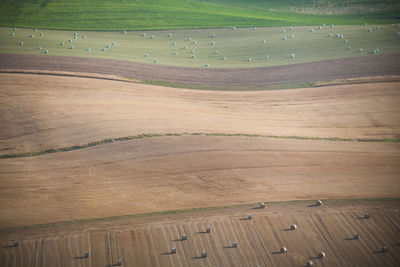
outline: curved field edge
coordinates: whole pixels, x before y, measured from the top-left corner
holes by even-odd
[[[331,138],[321,137],[314,137],[292,136],[277,136],[257,134],[246,134],[238,133],[234,134],[224,133],[167,133],[163,134],[144,134],[133,136],[128,136],[116,138],[109,138],[80,145],[75,145],[66,147],[47,149],[42,151],[34,152],[28,152],[12,154],[0,155],[0,159],[16,158],[27,157],[31,157],[62,152],[77,150],[93,147],[101,145],[126,141],[147,138],[163,137],[180,136],[200,136],[198,135],[207,136],[216,136],[235,137],[239,136],[244,137],[251,137],[272,138],[289,139],[312,140],[335,141],[367,142],[383,142],[387,143],[400,142],[400,139],[375,139],[353,138],[341,138],[335,137]]]
[[[186,209],[169,210],[165,211],[152,212],[132,214],[128,214],[116,216],[101,217],[97,218],[82,219],[62,221],[42,224],[37,224],[20,226],[16,227],[9,227],[0,229],[0,233],[14,231],[35,229],[72,224],[90,223],[102,221],[114,221],[124,219],[139,217],[147,217],[161,215],[166,215],[188,213],[192,213],[206,211],[211,211],[226,210],[231,208],[246,207],[258,207],[260,203],[245,203],[243,204],[227,205],[223,206],[201,207],[197,207]],[[319,199],[324,203],[340,203],[351,202],[349,203],[368,202],[386,201],[390,202],[395,201],[400,201],[400,197],[393,198],[356,198],[334,199]],[[264,202],[267,207],[273,205],[307,204],[311,204],[315,203],[316,199],[311,199],[309,200],[298,200],[280,201],[276,201]]]
[[[147,83],[168,83],[174,87],[186,87],[192,85],[200,87],[204,85],[207,89],[213,87],[233,87],[237,86],[246,87],[258,87],[262,85],[301,84],[338,79],[344,79],[369,76],[400,75],[400,54],[372,56],[321,61],[288,65],[265,67],[225,69],[218,68],[214,69],[205,69],[184,67],[158,66],[151,64],[104,59],[57,56],[35,55],[0,54],[0,69],[17,69],[59,71],[78,73],[91,73],[113,75],[130,79],[141,80]]]
[[[360,8],[355,12],[350,10],[344,14],[326,14],[326,7],[314,1],[289,2],[281,1],[270,1],[271,7],[261,1],[253,1],[247,5],[239,1],[202,1],[188,0],[126,1],[88,0],[84,2],[78,0],[28,1],[5,1],[0,2],[0,25],[24,27],[38,27],[52,29],[120,30],[157,29],[186,28],[202,28],[236,26],[267,26],[331,24],[361,24],[365,22],[376,24],[385,24],[397,22],[396,16],[399,8],[395,1],[389,1],[382,5],[381,1],[356,1]],[[293,6],[312,10],[308,12],[294,10]],[[344,8],[339,4],[330,8]]]

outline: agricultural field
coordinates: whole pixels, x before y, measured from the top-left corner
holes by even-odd
[[[277,66],[336,59],[384,55],[391,55],[400,53],[400,29],[395,25],[375,25],[331,26],[327,24],[326,26],[317,25],[311,26],[239,28],[201,29],[168,30],[160,31],[130,31],[126,32],[67,31],[39,29],[35,32],[32,28],[18,28],[13,32],[13,28],[5,27],[0,28],[0,53],[21,54],[64,56],[110,59],[169,66],[176,66],[196,68],[248,68]]]
[[[396,266],[400,260],[399,245],[400,235],[398,229],[400,221],[398,209],[399,201],[369,201],[341,202],[331,201],[323,202],[321,207],[316,206],[310,201],[294,203],[268,203],[264,209],[257,209],[256,205],[174,214],[159,214],[126,218],[117,220],[96,221],[71,224],[61,224],[1,232],[0,262],[2,266],[18,267],[23,266],[116,266],[119,259],[122,266],[214,266],[218,265],[223,266],[306,266],[310,260],[315,266]],[[11,247],[16,239],[19,243],[17,247]],[[297,229],[291,230],[291,224],[296,224]],[[280,252],[282,247],[287,248],[285,253]],[[203,250],[207,253],[207,257],[202,257]],[[248,214],[252,214],[252,220],[247,219]],[[206,233],[206,228],[210,226],[210,233]],[[172,248],[176,248],[176,253],[171,253]],[[237,247],[233,247],[233,242],[237,242]],[[364,217],[366,213],[370,214],[369,218]],[[360,237],[354,240],[355,233]],[[324,257],[318,256],[323,251]],[[185,234],[187,239],[181,240]],[[382,251],[385,246],[388,251]]]

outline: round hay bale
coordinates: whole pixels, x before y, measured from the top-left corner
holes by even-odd
[[[23,42],[21,40],[18,44],[21,46],[23,46]]]
[[[87,38],[86,35],[82,35],[82,39],[86,39]]]
[[[176,254],[176,247],[175,247],[171,249],[171,253],[174,254]]]
[[[319,252],[318,257],[320,258],[324,258],[326,256],[325,252],[321,252],[323,251]]]
[[[376,26],[376,30],[380,30],[380,27],[378,26]]]
[[[37,46],[37,50],[41,50],[41,46]]]
[[[351,50],[351,47],[347,47],[346,49],[347,51]]]
[[[91,48],[87,48],[86,50],[87,52],[91,52]]]
[[[314,32],[314,29],[310,29],[310,32]]]
[[[75,33],[74,31],[73,36],[77,36],[78,35],[76,31]]]
[[[177,52],[175,51],[174,50],[173,55],[177,55]]]
[[[257,29],[257,27],[254,27],[253,30],[256,31]]]
[[[102,51],[105,52],[106,52],[106,48],[102,48]]]
[[[149,57],[149,55],[150,54],[146,53],[145,52],[144,57]]]
[[[321,200],[317,200],[315,204],[317,206],[321,206],[322,205],[322,201]]]
[[[193,40],[192,44],[197,44],[197,41],[195,40]]]
[[[37,32],[37,29],[35,28],[32,30],[35,32]]]
[[[388,252],[388,247],[384,246],[382,248],[382,252]]]
[[[293,26],[291,26],[290,25],[289,30],[293,30]]]
[[[209,64],[205,64],[205,67],[208,68],[209,66]]]
[[[187,236],[188,235],[184,234],[181,239],[182,240],[187,240]]]
[[[170,33],[168,33],[168,37],[171,38],[172,36],[172,34]]]
[[[153,35],[150,36],[151,39],[155,39],[155,36]]]
[[[216,49],[215,54],[219,54],[219,50],[217,50]]]
[[[186,50],[187,48],[186,44],[183,48],[184,49]]]
[[[106,48],[109,49],[110,47],[109,43],[107,46],[106,44]]]
[[[374,49],[378,52],[380,51],[379,48]]]
[[[64,42],[60,42],[60,46],[64,46]]]
[[[40,32],[39,36],[43,36],[45,34],[41,33]]]
[[[295,58],[295,54],[293,52],[290,56],[290,58]]]
[[[112,46],[116,46],[116,42],[112,42]]]
[[[288,38],[285,36],[283,36],[282,40],[286,40]]]
[[[90,257],[89,256],[89,252],[87,251],[85,251],[84,256],[86,258]]]
[[[370,213],[368,212],[366,212],[364,216],[365,219],[370,219]]]
[[[205,258],[207,257],[207,252],[205,251],[202,252],[202,257]]]
[[[263,202],[262,201],[259,205],[260,208],[265,208],[265,203]]]
[[[250,62],[253,60],[250,58],[248,58],[247,61]]]
[[[358,240],[360,238],[359,234],[355,233],[357,234],[354,234],[353,238],[354,240]]]
[[[333,37],[333,34],[331,33],[328,34],[329,37]]]
[[[176,42],[173,42],[172,45],[175,46],[176,46]]]
[[[145,38],[147,36],[146,33],[143,33],[142,36],[143,37]]]
[[[322,27],[325,27],[325,24],[322,24]]]
[[[123,32],[122,30],[122,34],[125,35],[128,33],[124,30]]]
[[[191,50],[191,54],[195,54],[195,50]]]
[[[15,36],[15,34],[16,33],[12,32],[11,31],[10,36]]]
[[[396,35],[399,36],[400,36],[400,32],[397,32]]]
[[[31,34],[30,33],[29,38],[33,38],[33,35]]]
[[[191,41],[191,37],[188,37],[187,40],[190,41]]]
[[[117,260],[117,264],[118,266],[122,265],[122,260],[120,259]]]
[[[216,42],[214,41],[210,43],[212,44],[210,45],[215,46],[216,44]]]
[[[210,233],[211,232],[211,228],[209,225],[206,229],[206,233]],[[208,65],[207,63],[206,65]]]
[[[322,30],[322,26],[319,26],[318,29],[321,30]]]
[[[329,26],[332,28],[334,28],[334,25],[332,24]]]
[[[220,59],[225,60],[226,60],[226,56],[224,56]]]
[[[237,246],[238,248],[238,242],[233,242],[232,245],[232,247],[236,248]]]
[[[281,247],[280,252],[283,253],[287,253],[287,248],[285,247]]]
[[[347,43],[349,41],[346,39],[345,38],[344,43]]]
[[[336,34],[335,37],[335,38],[339,38],[340,36],[340,34]]]
[[[286,30],[284,29],[280,32],[285,33],[286,33]]]
[[[196,55],[192,55],[192,59],[195,59],[196,57]]]
[[[400,26],[400,24],[396,24],[396,28],[399,28]]]
[[[290,38],[294,39],[294,34],[293,34],[289,36],[291,37]]]
[[[158,63],[158,59],[154,59],[153,63],[154,61],[154,63]]]
[[[369,24],[365,23],[364,22],[364,26],[367,26]]]
[[[77,36],[72,37],[76,40],[77,38]]]
[[[14,27],[13,30],[14,31],[16,31],[18,29]]]
[[[308,262],[307,260],[307,265],[305,266],[309,267],[312,267],[313,265],[313,261],[309,260]]]
[[[252,219],[252,214],[248,214],[247,219],[250,220]]]
[[[372,53],[375,54],[378,52],[375,50],[373,50]]]
[[[292,224],[290,228],[292,230],[296,230],[297,229],[297,225],[296,224]]]
[[[370,28],[369,27],[368,32],[372,32],[372,29]]]
[[[67,41],[70,43],[72,43],[72,40],[70,39]]]
[[[74,49],[74,46],[72,45],[68,48],[70,49]]]
[[[44,53],[47,54],[48,54],[48,50],[45,50]]]
[[[265,59],[268,60],[269,58],[269,56],[265,56]]]
[[[263,43],[264,43],[267,41],[265,40],[260,41]]]
[[[234,27],[233,25],[232,30],[235,31],[236,29],[235,25]]]
[[[214,33],[212,33],[211,36],[211,38],[215,38],[216,34]]]
[[[19,241],[14,241],[12,246],[14,247],[18,247],[19,245]]]
[[[363,52],[363,49],[362,48],[359,48],[358,52],[361,52],[359,53]]]

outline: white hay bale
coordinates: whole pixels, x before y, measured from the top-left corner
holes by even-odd
[[[318,29],[321,30],[322,30],[322,26],[319,26]]]
[[[285,33],[286,33],[286,30],[284,29],[280,32]]]
[[[175,51],[174,50],[173,55],[177,55],[177,52]]]
[[[72,40],[70,39],[67,41],[70,43],[72,43]]]
[[[174,254],[176,254],[176,250],[177,251],[176,247],[175,247],[171,249],[171,253]]]
[[[315,204],[317,206],[321,206],[322,205],[322,201],[321,200],[317,200]]]
[[[376,26],[376,30],[380,30],[380,27],[378,26]]]
[[[233,25],[232,30],[235,31],[236,29],[235,25],[234,27]]]
[[[195,54],[195,50],[191,50],[191,54]]]
[[[23,41],[20,41],[18,44],[21,46],[23,46]]]
[[[388,252],[388,247],[384,246],[382,248],[382,252]]]
[[[285,247],[281,247],[280,252],[282,253],[286,253],[287,252],[287,248]]]
[[[146,33],[143,33],[142,36],[143,37],[145,38],[147,35]]]
[[[191,41],[191,37],[188,37],[187,40],[190,41]]]
[[[313,261],[309,260],[308,262],[307,260],[307,267],[312,267],[313,265]]]
[[[333,34],[331,33],[328,34],[329,37],[333,37]]]
[[[87,52],[91,52],[91,48],[87,48],[86,50]]]
[[[285,36],[283,36],[282,40],[286,40],[288,38]]]
[[[13,30],[14,31],[16,31],[18,29],[14,27]]]
[[[290,56],[290,58],[295,58],[295,54],[293,52]]]
[[[347,51],[351,50],[351,47],[347,47],[346,49]]]
[[[365,219],[370,219],[370,213],[368,212],[366,212],[364,216]]]
[[[12,32],[11,31],[10,36],[15,36],[15,34],[16,33]]]
[[[248,214],[247,219],[250,220],[252,219],[252,214]]]
[[[368,32],[372,32],[372,29],[370,28],[369,27]]]
[[[73,48],[74,50],[74,46],[72,45],[68,48],[72,50]]]
[[[332,28],[334,28],[334,25],[332,24],[329,26]]]
[[[33,38],[34,37],[31,33],[29,36],[29,38]]]
[[[320,258],[324,258],[326,256],[325,252],[321,252],[323,251],[319,252],[318,257]]]
[[[207,257],[207,252],[205,251],[202,252],[202,257],[205,258]]]
[[[256,31],[257,29],[257,27],[254,27],[253,30]]]
[[[86,35],[82,35],[82,39],[86,39],[87,38]]]
[[[293,30],[293,26],[291,26],[290,25],[289,30]]]
[[[378,52],[375,50],[373,50],[372,53],[375,54]]]
[[[85,258],[89,258],[89,252],[87,251],[85,251],[84,256]]]
[[[43,36],[45,34],[41,33],[40,32],[39,36]]]
[[[123,32],[122,30],[122,34],[125,35],[128,33],[124,30]]]
[[[37,46],[37,50],[41,50],[41,46]]]
[[[64,46],[64,42],[60,42],[60,46]]]
[[[77,36],[72,37],[76,40],[77,38]]]
[[[206,229],[206,233],[210,233],[211,232],[211,228],[209,225]],[[208,65],[207,63],[206,65]]]
[[[237,242],[233,242],[232,245],[232,247],[236,248],[237,246],[238,248],[238,243]]]
[[[251,62],[253,60],[250,58],[248,58],[248,62]]]
[[[396,24],[396,28],[399,28],[400,26],[400,24]]]
[[[217,50],[216,49],[215,54],[219,54],[219,50]]]
[[[360,48],[359,47],[358,52],[362,53],[360,52],[363,52],[363,50],[364,49]]]
[[[149,55],[150,54],[146,53],[145,52],[144,57],[149,57]]]
[[[214,33],[212,33],[211,36],[211,38],[215,38],[216,34]]]
[[[216,44],[215,40],[214,42],[213,40],[211,43],[212,46],[215,46]]]
[[[186,50],[187,48],[186,44],[183,48],[184,49]]]
[[[76,31],[75,33],[74,31],[73,36],[77,36],[78,35]]]
[[[194,59],[196,58],[196,55],[192,55],[191,58]]]
[[[262,201],[259,205],[260,208],[265,208],[265,203],[263,202]],[[266,58],[267,58],[267,57],[266,56]]]
[[[379,48],[374,49],[378,52],[380,51]]]
[[[153,35],[150,36],[151,39],[155,39],[155,36]]]
[[[267,41],[265,40],[260,41],[263,43],[264,43]]]
[[[37,32],[37,29],[35,28],[32,30],[35,32]]]
[[[171,38],[172,36],[172,34],[170,33],[168,33],[168,37]]]
[[[197,42],[198,41],[194,40],[193,39],[192,44],[197,44]]]
[[[116,46],[116,42],[112,42],[112,46]]]
[[[396,35],[399,36],[400,36],[400,32],[397,32]]]
[[[154,61],[154,63],[158,63],[158,59],[154,59],[153,63]]]
[[[294,39],[294,34],[292,34],[291,33],[290,38]]]
[[[205,67],[208,68],[209,66],[209,64],[205,64]]]
[[[344,43],[347,43],[349,41],[346,39],[345,38]]]
[[[297,229],[297,225],[296,224],[292,224],[290,228],[292,230],[296,230]]]
[[[265,59],[268,60],[269,58],[269,56],[265,56]]]
[[[45,50],[44,53],[47,54],[50,52],[47,50]]]
[[[367,26],[369,24],[365,23],[364,22],[364,26]]]
[[[325,27],[325,24],[322,24],[322,27]]]
[[[106,48],[109,49],[110,47],[109,43],[107,46],[106,44]]]
[[[106,48],[102,48],[102,51],[105,52],[106,52]]]
[[[176,46],[176,42],[173,42],[172,45],[175,46]]]
[[[223,55],[222,60],[226,60],[226,56],[224,56]]]
[[[314,29],[310,29],[310,32],[314,32]]]
[[[19,245],[19,241],[14,241],[12,246],[14,247],[18,247]]]
[[[360,238],[359,234],[355,233],[357,234],[354,234],[353,238],[354,240],[358,240]]]
[[[185,234],[183,235],[182,236],[181,240],[187,240],[187,235]]]

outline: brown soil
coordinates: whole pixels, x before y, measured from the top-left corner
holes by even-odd
[[[202,91],[168,88],[142,84],[84,78],[18,74],[0,74],[0,155],[40,151],[47,149],[83,144],[104,139],[149,133],[181,133],[186,132],[217,133],[242,133],[284,136],[327,137],[384,139],[400,137],[400,87],[398,82],[330,86],[325,87],[269,91],[235,92]]]
[[[150,80],[185,83],[190,84],[221,85],[227,86],[244,85],[283,84],[292,83],[311,82],[356,77],[383,75],[400,75],[400,54],[361,57],[308,63],[273,67],[237,69],[205,69],[176,67],[158,66],[151,64],[147,64],[112,60],[40,55],[24,55],[0,54],[0,69],[27,69],[56,70],[74,72],[85,72],[120,76],[130,78],[145,80]]]
[[[246,207],[172,215],[162,215],[133,218],[114,221],[104,221],[16,231],[0,232],[0,265],[12,267],[27,266],[111,266],[121,258],[124,266],[305,266],[308,260],[312,260],[316,266],[399,266],[400,262],[399,229],[400,217],[398,201],[382,201],[366,202],[326,202],[320,207],[310,207],[308,203],[267,205],[266,209],[254,209]],[[15,239],[21,243],[18,247],[8,247]],[[292,223],[298,224],[298,229],[294,231],[288,230]],[[173,246],[177,248],[177,254],[167,254]],[[319,251],[325,252],[326,258],[317,258]],[[282,246],[287,247],[287,253],[278,253]],[[207,226],[211,226],[211,233],[202,233]],[[253,220],[243,220],[249,213],[253,215]],[[207,251],[207,258],[200,258],[202,251]],[[370,219],[363,218],[367,210],[371,215]],[[186,241],[179,240],[184,233],[188,236]],[[238,248],[231,248],[232,242],[238,242]],[[88,258],[82,258],[86,250],[90,253]],[[360,239],[352,240],[355,233],[359,234]],[[382,253],[382,246],[388,247],[388,252]]]

